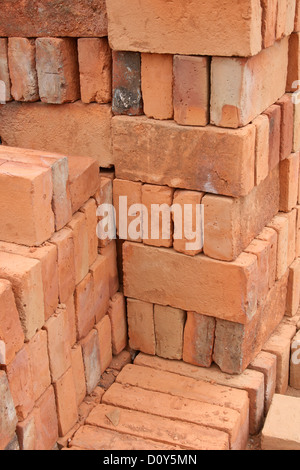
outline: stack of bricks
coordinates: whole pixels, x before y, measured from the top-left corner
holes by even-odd
[[[56,444],[58,437],[62,438],[77,428],[85,398],[97,389],[102,375],[110,364],[114,355],[119,355],[127,345],[127,330],[124,296],[119,290],[115,242],[100,244],[96,233],[97,225],[96,207],[103,195],[103,188],[112,185],[109,175],[101,176],[96,160],[82,157],[63,157],[59,155],[1,146],[0,154],[0,277],[0,449],[18,447],[24,450],[49,450]]]

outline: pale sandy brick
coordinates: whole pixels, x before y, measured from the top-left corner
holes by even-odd
[[[156,355],[164,358],[181,360],[183,356],[183,342],[184,328],[186,320],[186,313],[182,310],[172,308],[159,305],[154,305],[154,322],[156,346]]]
[[[17,417],[13,400],[10,390],[8,381],[5,372],[1,370],[0,373],[0,390],[1,394],[0,409],[0,449],[3,450],[9,442],[15,430],[17,423]]]
[[[277,359],[275,355],[263,351],[249,364],[249,369],[260,372],[264,374],[265,382],[265,414],[266,416],[269,410],[275,393],[276,385],[277,363]]]
[[[101,375],[100,353],[99,344],[99,339],[98,334],[96,330],[92,330],[88,335],[88,336],[81,341],[83,356],[85,371],[87,394],[91,393],[99,383]]]
[[[16,37],[18,38],[9,38],[8,43],[9,72],[12,86],[11,89],[11,94],[16,101],[27,101],[31,102],[39,100],[39,95],[38,82],[36,68],[36,60],[35,41],[31,39]]]

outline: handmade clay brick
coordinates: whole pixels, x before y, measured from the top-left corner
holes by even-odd
[[[97,163],[94,159],[73,157],[74,158],[69,158],[69,169],[70,175],[69,179],[70,183],[70,190],[72,205],[72,209],[73,213],[77,211],[88,201],[91,196],[93,196],[98,188],[99,182],[99,171]]]
[[[249,364],[249,369],[254,370],[260,372],[264,374],[265,382],[265,415],[267,416],[275,393],[276,385],[277,361],[276,356],[266,352],[262,352]]]
[[[277,233],[278,237],[277,256],[277,265],[276,280],[280,279],[285,273],[288,267],[288,248],[289,228],[288,219],[284,217],[281,212],[281,215],[276,215],[267,227],[274,229]]]
[[[299,102],[299,89],[297,93],[294,97],[294,131],[293,148],[293,152],[297,152],[300,148],[300,132],[299,128],[300,120],[300,107],[298,106]]]
[[[132,299],[127,299],[127,314],[128,324],[129,346],[134,350],[140,351],[146,354],[155,355],[156,350],[154,320],[154,309],[152,304]]]
[[[19,38],[9,38],[8,43],[8,48],[9,68],[11,83],[11,93],[13,98],[17,101],[27,101],[31,102],[39,100],[39,95],[38,82],[36,68],[36,61],[35,42],[33,39]]]
[[[142,242],[142,228],[143,214],[141,210],[140,211],[136,210],[134,215],[127,215],[129,208],[136,205],[137,210],[142,203],[142,183],[129,181],[118,179],[114,179],[113,184],[113,201],[116,212],[116,227],[119,238]],[[122,206],[125,202],[125,199],[120,199],[127,197],[127,209],[125,214]],[[133,223],[134,233],[135,237],[130,236],[130,229],[131,223]],[[121,230],[124,225],[125,229]]]
[[[299,307],[300,299],[300,261],[298,257],[290,267],[289,276],[288,290],[287,297],[287,306],[286,315],[290,316],[292,317],[296,315]]]
[[[202,202],[204,206],[204,253],[208,256],[226,261],[230,261],[235,259],[263,229],[278,212],[279,206],[279,172],[277,167],[270,173],[268,177],[257,186],[245,198],[232,198],[221,196],[208,194],[203,197]]]
[[[298,210],[294,209],[290,212],[286,213],[279,213],[281,216],[281,214],[287,219],[288,223],[288,238],[287,259],[287,263],[289,267],[292,264],[295,259],[296,255],[296,229],[297,215],[297,211]]]
[[[143,110],[141,87],[141,58],[139,53],[135,52],[118,52],[114,48],[112,55],[113,61],[112,91],[113,95],[112,100],[112,108],[113,114],[138,115],[142,114]]]
[[[112,360],[112,333],[111,322],[109,316],[105,315],[95,327],[98,333],[99,341],[100,352],[100,356],[101,374],[103,374],[110,364]]]
[[[126,50],[156,53],[167,53],[193,55],[247,56],[257,54],[261,49],[262,36],[261,31],[261,8],[259,3],[247,1],[237,5],[233,11],[231,2],[226,0],[221,3],[215,0],[202,2],[200,12],[198,3],[183,4],[177,3],[171,11],[163,0],[155,0],[155,3],[148,1],[144,2],[142,8],[137,0],[132,1],[126,12],[122,9],[122,2],[118,0],[108,0],[107,5],[110,40],[113,50]],[[226,15],[219,16],[219,10],[226,11]],[[147,18],[147,28],[146,32],[144,25],[145,18]],[[218,37],[215,36],[215,31],[219,32]]]
[[[276,278],[277,266],[277,252],[278,236],[276,231],[270,228],[265,227],[262,232],[258,235],[257,239],[263,241],[268,242],[270,249],[268,265],[269,265],[269,287],[270,289],[274,286]]]
[[[99,383],[101,375],[100,353],[99,344],[99,339],[98,334],[96,330],[92,330],[85,339],[81,341],[85,371],[87,394],[91,393]]]
[[[90,267],[90,273],[92,274],[94,286],[94,294],[93,307],[95,319],[97,323],[100,321],[107,312],[109,307],[110,293],[110,280],[109,271],[108,260],[104,255],[99,255],[96,260],[94,264]]]
[[[51,384],[51,378],[50,373],[48,351],[47,336],[47,332],[41,329],[30,341],[28,344],[28,349],[32,379],[32,383],[34,398],[36,402],[47,389]]]
[[[32,376],[30,366],[30,360],[28,348],[26,345],[16,355],[14,359],[7,367],[7,377],[19,421],[21,421],[25,419],[32,409],[34,405],[34,398]]]
[[[76,392],[74,384],[72,368],[69,368],[65,374],[59,379],[54,384],[54,388],[56,397],[58,420],[59,435],[64,436],[75,424],[78,418]]]
[[[174,359],[181,360],[183,356],[183,342],[184,328],[186,320],[186,313],[182,310],[156,305],[154,307],[154,321],[156,345],[156,355],[169,359]]]
[[[118,355],[113,357],[109,367],[114,370],[119,372],[127,365],[132,363],[132,360],[130,352],[126,350],[124,350]]]
[[[166,185],[170,187],[196,190],[232,196],[239,196],[248,194],[254,186],[255,152],[255,126],[250,125],[238,130],[226,130],[210,126],[202,127],[181,126],[171,121],[158,121],[140,117],[127,118],[122,116],[113,118],[114,154],[116,173],[117,178],[125,179],[159,185]],[[212,170],[212,160],[214,164]]]
[[[291,450],[300,450],[300,444],[298,430],[299,416],[300,412],[299,403],[299,398],[285,396],[277,394],[274,397],[262,434],[262,450],[273,450],[278,451],[282,450],[286,451]]]
[[[80,283],[85,277],[88,273],[89,269],[89,243],[88,234],[85,215],[79,212],[77,212],[73,217],[68,226],[73,232],[74,248],[75,277],[75,281],[76,285]]]
[[[297,205],[296,207],[297,213],[296,234],[296,257],[299,257],[300,255],[300,206]]]
[[[287,0],[278,0],[277,13],[276,34],[276,39],[279,39],[283,37],[285,32],[287,20]]]
[[[270,258],[271,252],[270,254],[271,247],[269,242],[257,239],[252,240],[254,241],[244,250],[248,253],[251,253],[257,256],[258,267],[259,273],[260,284],[258,287],[258,306],[259,306],[265,303],[269,291],[270,279],[269,264]]]
[[[4,278],[11,282],[21,323],[26,340],[30,340],[34,335],[38,329],[42,327],[44,323],[44,302],[43,287],[41,263],[39,261],[10,253],[0,252],[0,278]]]
[[[34,409],[28,416],[24,421],[18,423],[16,431],[18,438],[20,446],[20,450],[26,451],[30,451],[35,450],[36,446],[37,439],[36,418],[36,410]]]
[[[144,110],[147,117],[157,119],[172,119],[173,115],[173,56],[168,54],[141,54],[141,82]]]
[[[98,243],[100,247],[104,247],[108,245],[112,239],[116,236],[115,229],[116,223],[114,219],[111,223],[113,228],[112,233],[108,232],[109,227],[103,224],[106,222],[102,222],[103,218],[108,216],[109,212],[102,209],[106,206],[103,205],[108,205],[112,206],[113,202],[113,179],[107,177],[100,174],[100,183],[97,191],[94,197],[96,201],[97,207],[97,229]],[[114,213],[110,213],[110,216],[114,217]],[[105,207],[108,209],[108,206]]]
[[[0,79],[1,83],[0,94],[0,103],[3,104],[6,102],[11,100],[11,86],[9,73],[8,62],[8,42],[7,38],[0,38]]]
[[[58,232],[56,232],[50,240],[57,248],[58,279],[59,293],[59,298],[61,303],[67,302],[70,297],[73,293],[75,288],[75,265],[74,244],[73,231],[66,227]]]
[[[262,26],[263,46],[264,48],[269,47],[273,45],[275,41],[276,32],[277,14],[277,0],[263,0],[261,3],[263,11],[262,12]]]
[[[126,307],[124,295],[118,291],[112,298],[109,305],[108,314],[111,322],[112,338],[112,350],[114,355],[118,354],[126,347],[127,343],[127,332],[126,311]]]
[[[209,88],[210,74],[210,63],[208,57],[196,57],[177,55],[174,58],[174,119],[178,124],[204,126],[209,123],[209,104],[210,92]]]
[[[298,201],[299,179],[299,152],[292,154],[287,158],[280,162],[280,210],[284,212],[289,212],[296,206]]]
[[[86,392],[85,373],[82,353],[82,349],[80,345],[77,345],[71,349],[71,356],[73,376],[76,393],[76,398],[78,408],[86,396]]]
[[[66,309],[59,309],[56,315],[52,316],[45,325],[45,328],[48,334],[48,346],[50,367],[52,382],[56,382],[68,369],[71,365],[71,348],[69,340],[69,335],[67,314]]]
[[[116,240],[112,240],[106,247],[100,249],[101,255],[105,257],[107,261],[108,272],[109,282],[109,290],[111,299],[115,295],[119,288],[119,283],[118,272],[117,261]]]
[[[300,31],[300,7],[299,0],[296,0],[296,4],[295,21],[295,26],[294,31],[296,31],[296,32]]]
[[[255,179],[256,185],[260,184],[269,174],[269,138],[270,126],[268,117],[262,114],[255,118],[253,122],[256,128],[256,151],[255,149],[256,157],[256,164]]]
[[[289,385],[295,389],[300,391],[300,359],[299,361],[300,353],[300,335],[299,330],[297,334],[293,339],[291,345],[291,349],[290,370]]]
[[[73,347],[76,342],[77,338],[76,321],[75,304],[73,295],[72,294],[68,300],[67,300],[65,304],[61,304],[62,307],[66,309],[67,313],[68,332],[69,336],[70,346],[72,346]]]
[[[111,108],[108,104],[100,106],[96,103],[86,104],[78,101],[74,103],[68,103],[58,106],[48,104],[40,102],[34,103],[23,103],[13,102],[1,107],[0,111],[1,125],[1,134],[2,142],[10,146],[61,153],[70,156],[93,157],[101,166],[108,167],[113,164],[111,148]],[[90,139],[85,139],[88,134]],[[51,138],[55,134],[55,139]],[[74,128],[78,129],[75,133]]]
[[[297,0],[287,0],[287,7],[286,20],[285,35],[289,35],[293,32],[295,23],[296,4]]]
[[[111,52],[107,38],[80,38],[78,41],[78,55],[80,76],[81,100],[85,103],[97,102],[98,103],[108,103],[111,101],[112,89],[111,81],[112,75],[112,61]]]
[[[173,212],[172,212],[174,228],[173,246],[176,251],[193,256],[203,251],[204,235],[204,206],[201,204],[204,193],[192,191],[176,190],[174,194],[173,203]]]
[[[205,315],[245,323],[257,309],[257,259],[254,255],[243,253],[235,262],[231,263],[216,261],[202,255],[193,258],[177,253],[172,250],[162,249],[126,242],[123,247],[124,263],[124,295],[130,297],[147,302],[170,306],[188,311],[193,311]],[[186,288],[190,292],[188,296],[182,294]],[[226,296],[221,295],[221,291],[226,292]],[[205,278],[205,283],[198,282]],[[223,286],[216,290],[216,285]],[[159,269],[163,264],[164,270]]]
[[[0,390],[1,394],[0,409],[0,449],[3,450],[10,441],[15,431],[16,425],[18,420],[17,419],[15,408],[12,396],[10,390],[8,381],[5,372],[1,370],[0,373]]]
[[[36,450],[51,450],[55,444],[58,438],[58,425],[56,408],[55,397],[54,391],[52,385],[47,390],[37,402],[35,406],[36,418],[37,439]]]
[[[18,312],[17,310],[11,283],[8,281],[1,279],[0,284],[0,342],[3,346],[3,358],[1,354],[0,363],[2,365],[9,364],[13,359],[18,351],[22,348],[24,341],[24,334],[21,325]]]
[[[89,258],[89,266],[91,266],[96,260],[98,253],[98,249],[97,226],[97,217],[96,215],[97,207],[94,199],[90,198],[81,208],[80,211],[84,213],[86,221],[86,225],[88,233],[88,240],[89,248],[88,246]]]
[[[171,209],[174,190],[165,186],[143,185],[142,190],[142,204],[146,207],[147,211],[143,219],[143,243],[147,245],[166,247],[170,247],[173,243],[172,224],[172,218]],[[147,221],[146,214],[148,217]]]
[[[0,208],[0,217],[5,222],[1,224],[0,237],[3,241],[18,243],[30,246],[41,244],[51,237],[54,231],[54,216],[51,205],[53,188],[52,183],[52,174],[50,169],[45,169],[16,162],[7,162],[0,166],[0,197],[1,201]]]
[[[247,124],[271,105],[284,94],[286,88],[288,49],[288,39],[285,38],[264,50],[254,57],[249,59],[213,57],[212,61],[211,84],[212,88],[211,97],[211,123],[219,126],[236,128]],[[249,77],[251,77],[251,86],[249,86]]]
[[[80,98],[79,73],[76,40],[69,38],[38,38],[36,41],[36,62],[40,96],[42,102],[56,104],[60,104],[75,101]]]
[[[269,120],[269,171],[273,171],[271,170],[278,165],[280,158],[280,150],[281,128],[281,107],[277,105],[272,105],[263,113],[268,116]]]
[[[294,114],[292,98],[290,94],[285,94],[281,99],[276,102],[281,108],[281,127],[280,150],[280,159],[282,160],[289,157],[292,152],[293,144],[293,126]]]
[[[202,315],[192,312],[187,312],[187,320],[185,325],[184,334],[183,357],[183,361],[192,364],[203,367],[210,367],[212,362],[212,358],[215,329],[215,319],[213,318]]]
[[[90,332],[93,327],[95,323],[94,304],[93,306],[94,296],[94,280],[90,272],[84,278],[77,286],[75,290],[75,309],[76,315],[77,335],[77,339],[80,340],[84,338]]]

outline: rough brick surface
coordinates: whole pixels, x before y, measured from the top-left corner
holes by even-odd
[[[210,367],[212,362],[212,357],[215,335],[215,330],[216,322],[214,318],[208,317],[192,312],[187,312],[187,321],[185,325],[184,334],[183,357],[183,361],[192,364],[203,367]]]
[[[254,370],[260,372],[264,374],[265,382],[265,414],[266,416],[269,410],[275,393],[276,387],[277,360],[276,356],[272,354],[263,351],[249,364],[249,369]]]
[[[112,55],[113,59],[113,70],[112,91],[113,95],[112,102],[112,110],[114,114],[137,115],[142,114],[143,106],[141,88],[141,58],[139,53],[133,52],[119,52],[114,50]]]
[[[0,390],[1,394],[0,409],[0,449],[3,450],[9,442],[15,430],[17,422],[17,418],[13,400],[9,387],[7,377],[4,371],[0,371]]]
[[[30,102],[39,100],[39,95],[38,82],[36,68],[36,64],[35,41],[31,39],[21,38],[10,38],[8,45],[8,52],[10,77],[12,85],[11,90],[11,94],[16,101],[28,101]]]
[[[100,356],[101,374],[103,374],[110,364],[112,360],[112,332],[111,323],[109,315],[105,315],[95,327],[98,333],[99,341],[100,352]]]
[[[33,392],[34,396],[34,400],[37,401],[50,385],[51,381],[48,352],[47,336],[47,332],[43,330],[39,330],[36,334],[30,341],[28,345],[28,349],[32,379]]]
[[[118,291],[112,298],[109,305],[108,313],[110,320],[111,324],[112,338],[112,350],[114,355],[118,354],[126,347],[127,343],[127,333],[126,310],[126,305],[124,295]]]
[[[76,394],[77,407],[79,407],[86,395],[86,391],[85,374],[83,359],[82,353],[82,349],[80,345],[76,345],[71,351],[71,357],[73,376]]]
[[[8,40],[5,38],[1,38],[0,41],[0,79],[3,83],[0,89],[0,100],[1,104],[11,100],[11,86],[9,74],[8,61]]]
[[[48,450],[53,448],[58,438],[58,426],[57,415],[54,390],[51,385],[47,390],[37,402],[35,406],[36,418],[37,439],[36,450]]]
[[[78,339],[79,340],[83,339],[90,332],[93,327],[95,323],[95,318],[93,302],[94,300],[94,280],[91,274],[89,272],[84,278],[77,286],[75,292],[75,304],[76,320]]]
[[[153,304],[148,303],[132,299],[127,299],[127,314],[128,324],[129,344],[132,349],[146,353],[146,354],[155,355],[156,347],[155,340],[154,315]]]
[[[75,288],[75,269],[74,246],[73,231],[67,228],[65,228],[58,232],[57,231],[49,241],[57,246],[57,258],[58,274],[59,294],[60,302],[63,303],[67,302],[70,297],[73,293]]]
[[[72,368],[69,368],[65,374],[59,379],[54,383],[54,387],[56,398],[58,416],[59,432],[59,436],[64,436],[75,424],[78,418],[77,405],[77,400],[76,393],[73,376]]]
[[[92,330],[85,339],[81,341],[85,371],[86,382],[87,394],[89,394],[95,389],[98,384],[100,380],[101,374],[100,354],[99,343],[99,338],[98,334],[96,330]]]
[[[116,223],[117,233],[120,238],[135,241],[142,241],[142,228],[143,214],[137,212],[135,216],[127,216],[122,209],[122,198],[127,197],[127,202],[128,208],[134,205],[138,205],[142,204],[142,183],[118,179],[116,178],[113,182],[113,200],[114,206],[116,210]],[[133,240],[129,230],[131,223],[134,223],[135,230],[137,234],[138,240]],[[121,228],[127,221],[127,228],[125,234]]]
[[[159,305],[154,305],[154,321],[156,345],[156,355],[168,359],[181,360],[183,355],[183,340],[184,328],[186,320],[186,313],[182,310]]]

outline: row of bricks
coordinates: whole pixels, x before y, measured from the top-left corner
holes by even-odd
[[[84,38],[78,40],[70,38],[38,38],[37,40],[24,38],[1,38],[0,43],[0,79],[6,84],[6,101],[14,100],[32,102],[40,100],[47,103],[58,104],[75,101],[81,99],[85,103],[95,102],[100,103],[109,103],[111,99],[111,51],[106,38]]]

